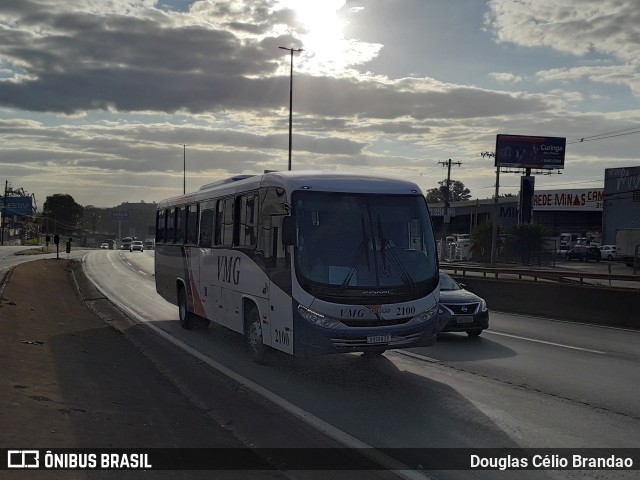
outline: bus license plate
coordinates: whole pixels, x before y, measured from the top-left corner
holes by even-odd
[[[456,319],[457,323],[473,323],[474,319],[473,316],[468,315],[464,316],[465,315],[461,316],[457,316]]]
[[[367,342],[368,344],[381,343],[390,342],[391,340],[391,334],[386,334],[388,335],[373,335],[367,336]]]

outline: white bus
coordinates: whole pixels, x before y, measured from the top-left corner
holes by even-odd
[[[417,185],[410,182],[368,176],[313,172],[277,172],[251,176],[239,176],[204,186],[197,192],[161,201],[157,209],[155,270],[157,291],[168,301],[177,305],[181,326],[190,330],[199,321],[213,321],[246,336],[252,357],[260,363],[269,347],[298,357],[355,351],[378,355],[388,349],[432,345],[436,340],[438,317],[439,279],[438,262],[432,224],[424,196]]]

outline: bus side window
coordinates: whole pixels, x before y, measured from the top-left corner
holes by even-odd
[[[186,229],[185,242],[186,244],[195,245],[198,239],[198,219],[199,205],[195,204],[190,204],[187,209],[186,220]]]
[[[224,199],[218,200],[216,213],[214,245],[217,246],[231,246],[233,241],[234,219],[233,215],[234,197],[230,197]]]
[[[224,216],[224,200],[218,200],[216,204],[216,210],[214,228],[214,239],[213,244],[217,246],[222,244],[222,227]]]
[[[184,243],[185,235],[186,211],[185,207],[176,207],[176,223],[175,232],[174,243]]]
[[[164,242],[165,237],[166,223],[166,210],[158,210],[156,216],[156,243],[160,243]]]
[[[238,198],[236,205],[238,205],[239,215],[239,223],[237,231],[237,238],[235,244],[242,247],[255,247],[257,240],[257,218],[258,214],[257,201],[257,195],[252,193]]]
[[[166,228],[165,241],[171,244],[174,240],[175,225],[176,209],[171,209],[166,212],[168,212],[167,217]]]
[[[214,220],[214,210],[211,208],[202,210],[200,218],[200,233],[198,245],[204,248],[208,248],[212,247],[213,238]]]
[[[284,261],[283,267],[286,263],[288,249],[282,244],[281,237],[283,217],[289,214],[289,207],[284,190],[274,187],[268,187],[260,190],[260,227],[258,240],[265,259],[269,259],[274,267],[280,260]]]

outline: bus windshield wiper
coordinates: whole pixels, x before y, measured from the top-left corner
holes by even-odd
[[[386,256],[385,251],[388,247],[389,251],[390,263],[398,272],[404,284],[412,287],[415,286],[415,282],[411,276],[384,234],[381,221],[378,214],[378,233],[381,246],[381,255],[383,263],[383,267],[386,268]]]
[[[355,255],[349,267],[348,273],[340,287],[341,290],[343,290],[347,287],[351,280],[357,269],[357,266],[363,253],[364,253],[367,262],[367,266],[369,270],[371,269],[370,264],[370,260],[368,250],[369,239],[366,233],[366,227],[365,223],[364,216],[361,216],[361,221],[362,233],[363,237],[361,242]]]
[[[366,229],[364,215],[361,215],[361,225],[363,237],[362,243],[363,242],[364,249],[367,265],[368,270],[370,271],[371,267],[370,266],[370,261],[368,249],[369,241],[369,239],[366,234]]]

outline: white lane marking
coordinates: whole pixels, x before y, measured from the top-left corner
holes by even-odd
[[[440,360],[430,357],[429,357],[404,350],[393,350],[394,353],[399,353],[403,355],[415,358],[429,362],[434,363],[440,363]]]
[[[484,333],[514,338],[527,341],[565,348],[599,354],[605,354],[608,352],[585,348],[547,341],[511,334],[489,330],[485,330]]]
[[[614,330],[628,332],[634,334],[639,334],[638,330],[629,328],[612,325],[606,325],[591,323],[583,322],[572,320],[565,320],[556,318],[544,317],[519,313],[514,313],[499,311],[492,311],[499,314],[518,317],[521,317],[545,321],[561,323],[578,325],[590,327]]]

